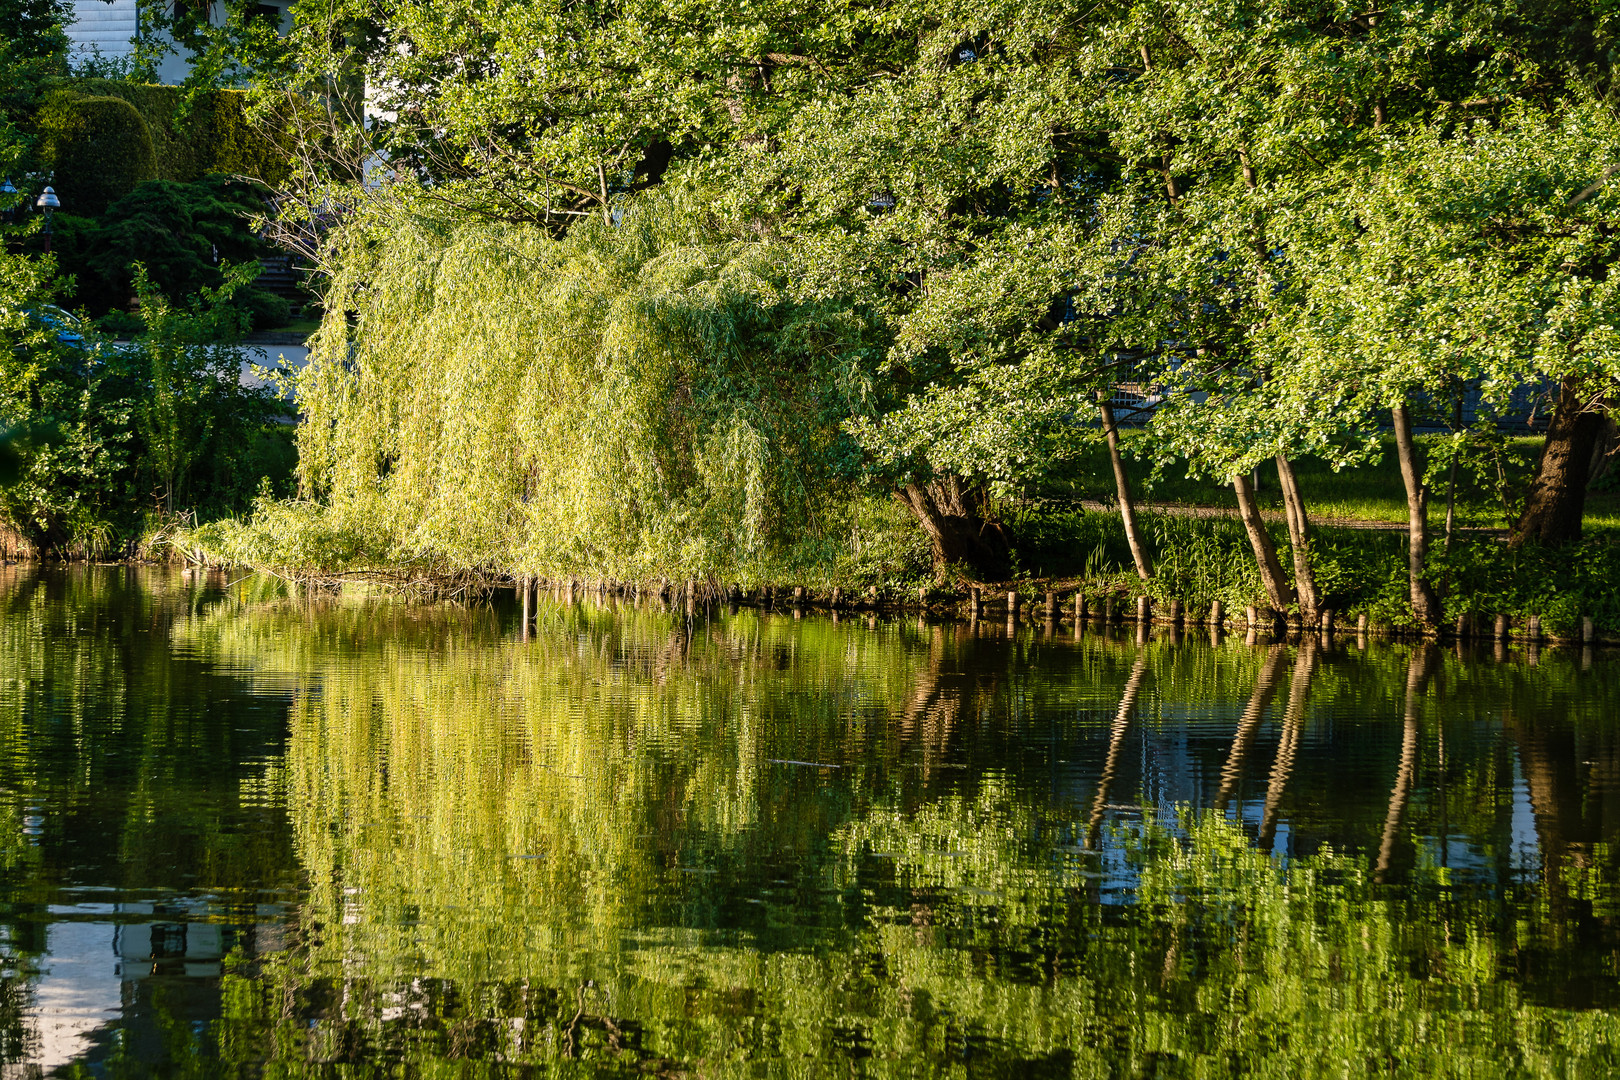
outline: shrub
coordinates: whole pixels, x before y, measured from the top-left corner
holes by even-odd
[[[150,130],[138,111],[126,101],[112,96],[86,96],[68,91],[56,91],[48,95],[39,115],[42,161],[54,170],[53,185],[65,208],[81,215],[99,215],[112,203],[159,174]]]
[[[257,288],[247,288],[238,296],[238,303],[247,313],[250,327],[255,330],[270,329],[287,325],[291,318],[291,303],[279,295]]]
[[[287,178],[290,159],[282,135],[251,123],[248,118],[246,93],[221,89],[194,93],[189,109],[185,107],[188,93],[184,88],[107,79],[62,80],[62,88],[81,94],[114,97],[127,102],[144,120],[150,132],[156,160],[155,178],[187,183],[199,181],[212,172],[248,176],[274,185]]]

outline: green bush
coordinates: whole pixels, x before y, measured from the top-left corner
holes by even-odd
[[[289,155],[281,136],[248,121],[246,93],[233,90],[209,90],[194,97],[188,110],[185,88],[106,79],[62,80],[62,88],[83,95],[107,96],[124,100],[143,118],[149,130],[156,158],[155,178],[188,183],[198,181],[212,173],[248,176],[275,186],[289,174]]]
[[[53,185],[66,210],[83,215],[100,215],[108,206],[142,184],[159,176],[152,136],[146,123],[132,104],[113,96],[87,96],[67,91],[55,91],[48,95],[39,113],[42,161],[53,170]]]
[[[250,215],[263,210],[260,191],[254,186],[217,175],[190,185],[161,180],[145,183],[113,204],[99,221],[64,216],[58,228],[58,266],[77,280],[73,301],[95,315],[126,308],[133,294],[133,266],[139,262],[164,296],[177,305],[204,288],[218,287],[223,281],[221,267],[227,263],[257,263],[267,246],[252,232]],[[256,325],[270,325],[276,318],[286,319],[286,301],[264,300],[261,290],[244,290],[236,294],[234,306],[251,314]]]
[[[255,330],[273,329],[287,325],[291,319],[291,303],[279,295],[257,288],[247,288],[239,294],[237,302],[247,313],[250,327]]]

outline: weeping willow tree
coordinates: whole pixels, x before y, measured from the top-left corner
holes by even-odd
[[[615,224],[583,219],[561,241],[538,226],[477,220],[399,198],[366,205],[335,235],[329,254],[328,317],[294,386],[306,414],[299,440],[302,501],[261,505],[253,526],[224,534],[230,553],[248,563],[333,571],[408,567],[413,574],[487,571],[618,580],[698,577],[746,582],[825,566],[845,537],[855,450],[840,426],[869,394],[869,326],[851,306],[795,302],[784,290],[787,269],[781,248],[700,224],[680,192],[640,198]]]

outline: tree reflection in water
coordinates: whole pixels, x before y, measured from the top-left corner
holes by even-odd
[[[262,1068],[281,1075],[398,1069],[497,1072],[524,1066],[567,1073],[1094,1075],[1581,1075],[1614,1065],[1616,991],[1616,663],[1544,653],[1535,667],[1421,645],[1177,640],[946,625],[729,614],[706,619],[614,602],[542,603],[527,641],[506,610],[285,595],[274,583],[181,584],[114,571],[9,578],[0,662],[18,692],[1,715],[7,979],[0,982],[0,1050],[10,1062],[35,1056],[63,896],[94,885],[130,924],[136,892],[163,887],[187,900],[164,909],[231,927],[223,970],[157,970],[79,1054],[114,1071]],[[23,831],[27,808],[46,807],[43,837]],[[89,854],[91,836],[118,837],[116,852]]]

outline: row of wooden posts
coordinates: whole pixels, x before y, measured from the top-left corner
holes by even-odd
[[[1054,623],[1071,615],[1076,622],[1095,621],[1243,629],[1273,632],[1284,632],[1291,626],[1281,614],[1249,605],[1240,616],[1229,616],[1218,599],[1207,610],[1195,612],[1178,599],[1157,606],[1146,594],[1130,598],[1108,595],[1095,602],[1084,594],[1074,593],[1070,605],[1062,605],[1057,591],[1044,593],[1044,619]],[[817,607],[833,610],[909,606],[882,603],[876,586],[861,593],[847,593],[835,587],[825,596],[814,596],[801,586],[788,590],[763,585],[751,595],[747,590],[707,586],[689,579],[683,588],[668,582],[651,585],[588,585],[571,581],[552,587],[554,593],[571,601],[581,594],[632,596],[668,602],[683,600],[689,614],[705,603],[752,604],[768,607],[789,602],[794,609]],[[1460,615],[1448,629],[1456,639],[1554,641],[1559,638],[1544,633],[1539,616],[1531,615],[1516,626],[1506,614],[1499,614],[1492,620]],[[988,607],[1001,608],[1003,603],[987,597],[982,589],[973,586],[965,601],[967,618],[979,619]],[[518,584],[526,627],[530,620],[530,597],[541,587],[536,578],[524,578]],[[1026,608],[1025,599],[1014,589],[1005,594],[1004,609],[1009,622],[1017,619]],[[1302,627],[1295,621],[1292,628],[1318,630],[1328,635],[1350,627],[1337,625],[1334,611],[1322,611],[1319,626]],[[1370,624],[1365,613],[1359,614],[1354,631],[1359,635],[1390,633],[1389,629]],[[1581,619],[1580,641],[1586,645],[1597,642],[1593,618]],[[919,588],[916,606],[924,611],[938,605],[931,603],[930,589]]]

